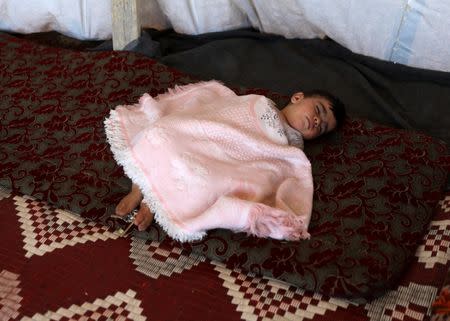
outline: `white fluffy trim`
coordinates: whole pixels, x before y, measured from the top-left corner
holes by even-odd
[[[116,162],[123,167],[125,174],[131,179],[133,183],[139,186],[143,195],[143,201],[155,215],[156,220],[168,234],[172,238],[182,242],[198,240],[204,237],[207,234],[204,232],[189,232],[182,229],[171,221],[165,210],[161,207],[159,200],[155,197],[150,185],[147,180],[141,168],[137,164],[130,150],[125,138],[124,129],[121,124],[119,117],[119,113],[115,110],[111,110],[110,115],[104,122],[106,135]]]

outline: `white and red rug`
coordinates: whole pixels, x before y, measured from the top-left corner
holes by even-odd
[[[387,292],[383,297],[366,304],[358,305],[346,300],[308,292],[278,281],[230,270],[221,264],[192,253],[187,253],[169,243],[158,243],[132,236],[123,239],[112,232],[108,227],[81,219],[72,213],[54,208],[30,197],[17,195],[0,189],[0,320],[228,320],[328,320],[332,321],[371,320],[428,320],[432,314],[431,306],[439,292],[450,265],[450,193],[443,199],[426,235],[409,269],[396,289]],[[433,315],[433,319],[446,318],[442,315]]]

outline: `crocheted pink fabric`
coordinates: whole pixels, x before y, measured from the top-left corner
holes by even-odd
[[[154,98],[145,93],[136,105],[118,106],[105,121],[106,134],[116,161],[123,166],[125,172],[141,189],[145,202],[155,214],[155,218],[172,238],[182,241],[201,239],[209,229],[222,228],[245,232],[261,237],[269,237],[277,239],[295,240],[309,238],[307,230],[312,210],[313,186],[310,162],[301,149],[289,146],[283,132],[279,130],[271,134],[267,128],[283,128],[278,117],[271,119],[270,126],[261,126],[256,105],[271,109],[275,116],[279,113],[268,98],[258,95],[238,96],[232,91],[218,82],[210,81],[175,88],[164,94]]]

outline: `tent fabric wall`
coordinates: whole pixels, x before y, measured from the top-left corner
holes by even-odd
[[[266,33],[281,35],[287,38],[322,38],[326,36],[356,53],[415,67],[450,72],[450,61],[450,2],[437,0],[369,0],[365,1],[353,0],[344,1],[326,0],[320,1],[320,7],[316,0],[286,0],[282,1],[260,0],[155,0],[149,1],[138,0],[140,20],[143,27],[159,29],[172,28],[179,33],[190,34],[197,34],[251,27]],[[79,39],[110,39],[112,34],[111,11],[111,0],[74,0],[68,1],[50,0],[42,1],[24,0],[19,2],[12,0],[0,0],[0,29],[22,33],[27,33],[54,30]]]

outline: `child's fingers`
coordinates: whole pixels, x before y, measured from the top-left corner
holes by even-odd
[[[135,225],[138,226],[143,222],[144,218],[144,216],[142,212],[140,211],[139,210],[135,217],[134,222]]]
[[[137,186],[133,185],[132,190],[126,196],[121,199],[119,203],[116,207],[115,210],[115,214],[119,216],[124,216],[128,214],[138,206],[142,199],[142,196]]]
[[[153,215],[150,211],[149,214],[145,216],[143,221],[139,224],[138,229],[141,231],[145,230],[150,226],[153,221]]]
[[[138,228],[140,232],[144,230],[152,223],[154,215],[153,214],[150,210],[145,204],[141,202],[141,205],[139,210],[135,218],[135,224]]]
[[[115,210],[115,214],[120,216],[124,216],[129,213],[128,208],[123,202],[121,202],[116,206]]]

